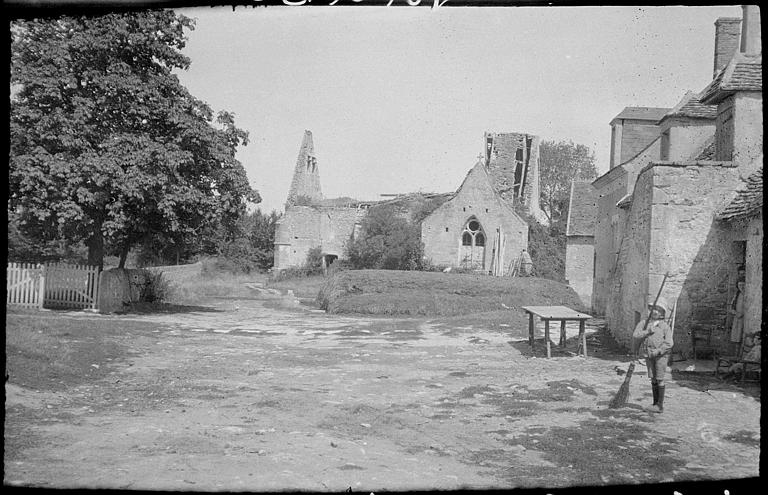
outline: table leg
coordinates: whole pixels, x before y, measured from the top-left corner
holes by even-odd
[[[583,350],[583,354],[586,359],[587,356],[587,350],[585,330],[585,321],[580,319],[579,324],[579,338],[581,341]]]
[[[532,349],[533,349],[534,343],[534,317],[533,313],[529,313],[529,343]]]
[[[565,320],[561,320],[560,335],[560,341],[559,345],[564,348],[566,344],[566,322]]]
[[[551,358],[550,339],[549,325],[550,321],[547,319],[544,320],[545,324],[545,337],[547,354],[547,358]]]

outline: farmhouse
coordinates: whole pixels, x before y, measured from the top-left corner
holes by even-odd
[[[592,298],[593,311],[605,314],[608,327],[619,342],[629,345],[632,330],[668,273],[664,289],[666,299],[676,301],[675,320],[676,351],[686,354],[691,351],[691,335],[705,335],[710,347],[723,349],[727,343],[726,332],[730,323],[729,308],[735,292],[739,266],[746,265],[745,332],[758,331],[761,325],[762,285],[762,71],[759,9],[755,6],[744,6],[742,19],[720,19],[716,22],[714,80],[698,94],[689,91],[674,108],[665,110],[651,107],[624,109],[612,123],[611,169],[592,183],[597,196],[597,212],[594,235],[595,259]]]
[[[345,243],[358,234],[368,208],[395,202],[404,216],[409,216],[418,207],[423,217],[421,229],[425,255],[433,264],[466,268],[499,275],[509,272],[528,244],[528,224],[515,211],[513,204],[535,219],[542,220],[544,216],[538,205],[539,197],[538,137],[522,133],[484,133],[484,152],[456,192],[439,194],[416,193],[385,201],[363,202],[348,198],[324,199],[320,187],[318,160],[315,156],[311,131],[305,131],[283,215],[277,225],[275,239],[275,269],[279,270],[303,265],[311,249],[319,247],[326,265],[345,256]]]

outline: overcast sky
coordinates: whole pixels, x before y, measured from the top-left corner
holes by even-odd
[[[483,132],[527,132],[548,140],[572,140],[595,150],[599,174],[607,171],[610,142],[610,120],[626,106],[673,107],[688,90],[701,91],[713,76],[714,22],[719,17],[741,17],[741,7],[532,7],[528,8],[302,7],[277,6],[265,8],[191,8],[178,11],[198,20],[184,51],[192,60],[191,69],[178,75],[195,96],[209,103],[216,110],[234,111],[237,125],[249,132],[251,143],[237,152],[252,185],[262,194],[262,211],[282,211],[305,128],[312,131],[324,197],[350,196],[359,199],[380,199],[379,194],[455,191],[483,149]]]

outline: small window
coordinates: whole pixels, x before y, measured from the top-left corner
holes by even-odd
[[[488,213],[489,211],[488,207],[487,209],[486,207],[485,212]]]
[[[445,232],[449,232],[449,228],[447,226],[445,229]]]
[[[477,220],[473,220],[469,222],[468,226],[470,231],[475,232],[476,232],[480,229],[480,225],[478,221]]]
[[[466,207],[463,207],[463,211],[466,211]]]
[[[470,233],[466,232],[465,232],[462,237],[462,245],[467,246],[471,246],[472,244],[472,237]]]
[[[477,233],[475,237],[475,245],[478,246],[483,246],[485,245],[485,241],[484,236],[482,233]]]

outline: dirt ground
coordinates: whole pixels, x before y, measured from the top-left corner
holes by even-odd
[[[125,329],[98,340],[100,350],[78,380],[63,378],[44,387],[11,374],[5,388],[5,485],[55,488],[102,488],[162,490],[343,491],[421,490],[590,486],[707,480],[731,480],[759,476],[760,436],[760,396],[758,386],[739,386],[692,373],[675,373],[668,384],[664,415],[652,415],[641,408],[650,404],[651,389],[646,375],[634,375],[628,407],[612,410],[606,406],[622,382],[628,358],[608,349],[590,326],[590,358],[573,355],[575,339],[547,360],[541,339],[531,353],[524,328],[505,328],[503,333],[427,319],[386,319],[328,316],[253,284],[251,298],[212,300],[209,308],[190,308],[174,313],[113,316],[77,312],[9,313],[7,318],[100,319]],[[75,341],[84,337],[71,330],[63,337]]]

